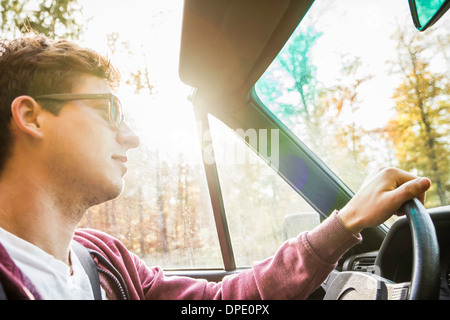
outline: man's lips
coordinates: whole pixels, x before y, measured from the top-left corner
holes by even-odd
[[[125,156],[120,156],[116,155],[111,157],[113,158],[113,159],[118,161],[121,162],[126,163],[127,161],[127,157]]]
[[[126,162],[127,162],[127,158],[126,156],[114,155],[116,156],[112,156],[112,159],[116,161],[116,162],[120,164],[120,166],[124,169],[125,173],[127,171],[127,167]]]

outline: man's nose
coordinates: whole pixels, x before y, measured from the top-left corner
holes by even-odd
[[[117,139],[119,143],[127,147],[127,149],[135,148],[139,146],[140,142],[140,140],[136,133],[133,131],[125,121],[123,121],[120,126],[120,129],[117,136]]]

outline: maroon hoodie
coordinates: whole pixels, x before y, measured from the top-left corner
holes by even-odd
[[[89,249],[97,264],[100,281],[108,299],[224,299],[231,300],[254,299],[304,299],[319,286],[336,265],[339,258],[351,247],[361,241],[360,235],[356,236],[347,230],[334,212],[328,219],[311,231],[302,233],[297,237],[284,242],[273,256],[261,262],[256,263],[248,270],[227,276],[219,283],[179,276],[165,276],[161,268],[148,266],[134,254],[127,250],[120,241],[102,232],[89,229],[81,229],[76,231],[74,239]],[[31,282],[17,267],[0,243],[0,280],[8,299],[41,299],[38,291]]]

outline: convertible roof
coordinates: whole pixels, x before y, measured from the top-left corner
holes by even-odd
[[[226,93],[236,92],[247,93],[274,59],[297,26],[313,2],[312,0],[185,0],[182,29],[179,71],[180,78],[186,84],[204,91]]]

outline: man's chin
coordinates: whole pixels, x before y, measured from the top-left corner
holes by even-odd
[[[103,186],[96,189],[97,190],[89,195],[88,194],[89,202],[90,206],[98,205],[99,204],[112,200],[116,198],[122,193],[124,186],[123,178],[119,180],[121,181],[116,181],[116,183],[111,183],[107,189]]]
[[[120,196],[123,191],[124,185],[123,178],[120,182],[120,183],[115,184],[114,186],[107,195],[107,200],[104,201],[107,201],[112,200]]]

